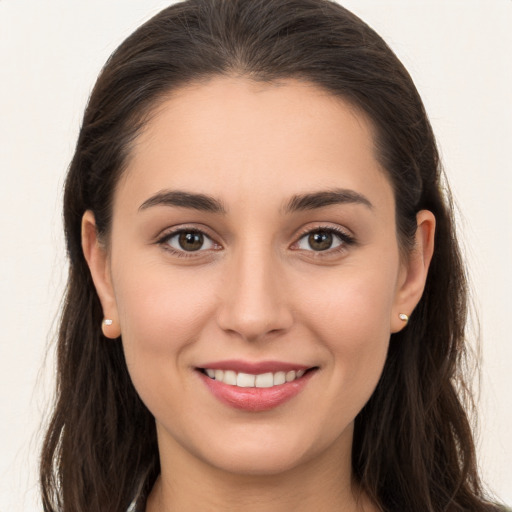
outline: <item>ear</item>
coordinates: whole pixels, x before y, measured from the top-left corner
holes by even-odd
[[[117,307],[111,278],[108,251],[100,241],[98,235],[96,227],[94,214],[89,210],[84,213],[82,220],[81,232],[82,240],[82,249],[92,277],[98,296],[100,300],[105,318],[102,323],[102,331],[105,336],[112,339],[118,338],[121,335]]]
[[[404,314],[409,317],[420,300],[424,290],[428,272],[434,249],[434,244],[435,226],[436,222],[433,213],[427,210],[421,210],[417,215],[417,226],[415,238],[415,246],[407,257],[403,264],[400,272],[395,300],[393,307],[391,322],[391,333],[399,332],[407,324],[407,320],[402,320],[399,315]]]

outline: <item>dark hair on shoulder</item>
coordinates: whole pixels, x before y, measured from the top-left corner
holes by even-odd
[[[65,185],[64,218],[69,263],[69,278],[58,338],[56,405],[44,440],[40,469],[43,507],[46,512],[125,512],[133,500],[141,499],[150,490],[160,469],[154,420],[138,396],[129,378],[120,341],[106,341],[101,332],[102,311],[81,247],[81,220],[85,210],[93,210],[99,235],[108,239],[113,191],[125,167],[135,137],[167,93],[186,84],[220,75],[234,75],[267,82],[290,78],[307,81],[349,102],[368,116],[375,128],[376,153],[392,184],[397,206],[396,222],[401,248],[410,251],[416,228],[416,213],[427,208],[436,216],[435,250],[424,293],[406,329],[392,336],[384,371],[375,392],[356,419],[352,458],[354,478],[383,511],[447,512],[495,510],[485,499],[478,476],[472,434],[465,404],[459,390],[465,389],[463,369],[467,297],[466,279],[456,239],[449,194],[442,180],[442,172],[434,136],[421,100],[408,72],[383,40],[367,24],[339,5],[329,0],[187,0],[164,9],[127,38],[108,60],[97,81],[89,101]]]

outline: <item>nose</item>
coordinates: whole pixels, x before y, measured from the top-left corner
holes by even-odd
[[[242,338],[247,341],[256,341],[274,337],[289,330],[293,322],[293,317],[286,291],[285,282],[280,264],[277,258],[263,251],[247,250],[234,255],[226,270],[226,278],[218,311],[218,324],[224,331]]]

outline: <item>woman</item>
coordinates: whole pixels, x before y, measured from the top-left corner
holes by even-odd
[[[405,69],[378,35],[343,7],[325,0],[191,0],[166,8],[127,39],[108,61],[92,93],[66,183],[64,214],[70,265],[68,292],[61,325],[58,359],[58,401],[47,435],[41,465],[44,510],[172,510],[473,511],[496,510],[483,496],[477,472],[471,432],[461,395],[466,305],[465,277],[454,233],[449,199],[441,193],[441,172],[434,137],[418,93]]]

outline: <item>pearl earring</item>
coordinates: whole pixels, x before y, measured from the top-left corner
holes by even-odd
[[[401,313],[398,315],[401,321],[402,320],[407,326],[408,320],[409,322],[409,317],[408,315],[404,313]]]

